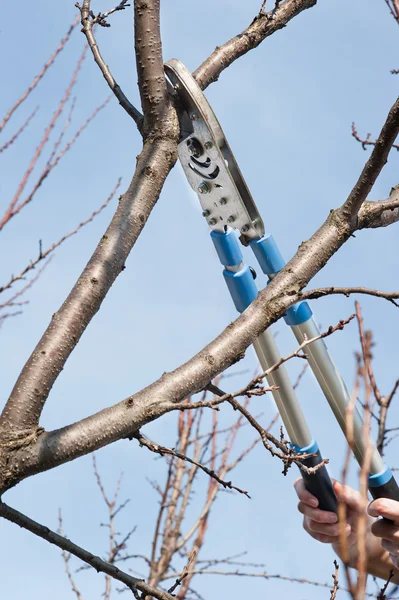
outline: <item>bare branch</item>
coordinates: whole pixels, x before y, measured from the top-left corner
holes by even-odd
[[[0,154],[4,151],[14,143],[30,122],[34,117],[36,114],[39,107],[37,106],[32,112],[21,126],[11,138],[0,147]]]
[[[366,138],[361,138],[359,135],[354,122],[352,124],[352,136],[360,143],[361,143],[363,150],[364,150],[368,149],[365,147],[370,146],[375,146],[376,142],[371,140],[371,133],[367,133],[367,134]],[[399,151],[399,145],[397,144],[393,144],[392,147]],[[395,71],[391,71],[392,74]]]
[[[336,560],[334,560],[335,572],[332,576],[333,580],[333,588],[331,592],[330,600],[335,600],[336,598],[339,587],[338,574],[339,570],[339,566]]]
[[[348,297],[352,294],[363,294],[385,299],[397,306],[399,306],[399,304],[394,300],[399,299],[399,292],[384,292],[377,290],[361,287],[338,287],[333,286],[326,288],[320,288],[301,293],[300,297],[304,300],[316,299],[330,295],[340,294]]]
[[[62,549],[62,557],[64,561],[65,569],[67,576],[73,592],[78,600],[83,600],[83,597],[78,588],[70,570],[69,565],[71,554]],[[62,536],[63,532],[62,514],[60,509],[59,512],[59,521],[58,534]]]
[[[93,32],[93,24],[98,23],[104,26],[105,17],[118,10],[122,10],[127,6],[126,2],[121,2],[119,6],[103,15],[100,13],[95,18],[91,10],[91,4],[90,0],[84,0],[82,6],[78,2],[74,5],[79,9],[81,17],[82,31],[86,37],[88,43],[93,55],[95,61],[108,85],[119,102],[122,107],[137,124],[139,131],[142,129],[143,116],[141,114],[128,99],[112,75],[101,54]]]
[[[286,26],[288,22],[303,11],[316,5],[317,0],[286,0],[284,3],[266,14],[261,11],[247,28],[239,34],[224,44],[217,47],[213,53],[192,73],[201,89],[205,89],[210,84],[217,81],[221,73],[237,59],[256,47],[267,37]]]
[[[145,138],[149,135],[159,135],[163,130],[163,135],[169,135],[170,126],[175,137],[175,123],[167,118],[168,113],[176,118],[174,111],[170,113],[171,98],[167,89],[164,71],[160,30],[160,0],[149,0],[145,2],[138,1],[134,2],[134,24],[136,60],[139,88],[142,108],[144,115],[143,133]]]
[[[96,216],[106,208],[115,195],[121,183],[121,178],[119,178],[114,188],[104,203],[85,220],[80,223],[75,229],[65,235],[59,240],[53,244],[46,250],[43,253],[41,246],[41,241],[39,245],[39,253],[36,259],[32,261],[17,275],[13,275],[7,283],[0,287],[0,293],[1,293],[11,288],[16,282],[24,279],[26,274],[37,266],[37,264],[46,259],[51,254],[65,241],[69,238],[78,233],[79,230],[94,220]],[[24,288],[25,291],[28,288]],[[33,283],[33,279],[31,283]]]
[[[105,107],[110,101],[111,97],[108,97],[104,102],[95,109],[58,154],[54,159],[54,155],[63,137],[65,128],[61,133],[52,151],[51,155],[37,181],[30,192],[24,200],[20,202],[18,206],[13,211],[12,216],[14,216],[31,201],[38,190],[49,175],[53,171],[60,161],[70,149],[90,123]]]
[[[137,432],[131,436],[138,441],[140,445],[145,447],[151,451],[160,455],[160,456],[169,455],[190,463],[194,465],[203,471],[208,475],[214,479],[225,488],[234,490],[250,498],[248,492],[232,485],[231,481],[225,481],[219,478],[216,472],[210,469],[209,469],[204,465],[182,454],[171,448],[164,447],[152,442],[143,436],[140,432]]]
[[[0,221],[0,230],[27,204],[26,200],[18,205],[19,200],[22,193],[25,188],[29,178],[40,157],[43,150],[49,140],[50,135],[58,119],[62,113],[74,87],[76,84],[78,75],[84,62],[87,50],[87,47],[85,47],[80,57],[68,86],[57,108],[50,121],[36,150],[12,200],[3,217]]]
[[[117,568],[116,566],[106,562],[66,538],[33,520],[23,514],[0,501],[0,516],[11,522],[16,524],[48,542],[57,546],[62,550],[75,556],[93,568],[98,572],[102,572],[123,583],[133,592],[136,598],[138,598],[137,590],[146,594],[159,600],[174,600],[174,597],[168,593],[154,588],[143,581],[133,577]]]
[[[66,34],[55,51],[50,57],[41,70],[24,93],[15,103],[7,113],[0,124],[0,132],[1,132],[17,108],[22,104],[44,76],[46,72],[51,66],[54,62],[60,52],[62,51],[79,21],[77,16],[74,21],[68,30]]]
[[[376,141],[369,159],[362,171],[359,178],[346,201],[341,209],[346,218],[353,228],[357,228],[357,215],[363,203],[366,199],[369,193],[387,160],[390,151],[399,133],[399,97],[392,106],[389,112],[380,134]]]
[[[389,576],[386,582],[382,588],[381,589],[379,595],[378,594],[377,600],[387,600],[387,594],[386,596],[387,589],[390,583],[394,576],[394,572],[392,569],[389,574]]]

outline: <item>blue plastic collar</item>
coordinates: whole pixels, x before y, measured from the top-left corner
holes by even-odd
[[[285,262],[270,232],[258,240],[250,241],[250,245],[261,268],[264,273],[269,276],[277,273],[285,266]]]
[[[215,231],[211,231],[211,237],[221,263],[225,266],[234,266],[239,264],[243,261],[243,256],[233,229],[229,228],[226,233],[220,233]]]
[[[307,302],[299,302],[288,309],[286,314],[284,317],[285,322],[290,326],[299,325],[309,320],[312,316],[312,312]]]
[[[226,269],[223,272],[224,277],[235,306],[238,312],[243,312],[252,302],[258,296],[258,291],[251,272],[248,266],[244,265],[243,269],[237,272],[233,272]]]
[[[300,447],[294,444],[291,444],[291,447],[298,453],[315,454],[319,451],[319,447],[318,444],[315,439],[312,438],[312,440],[310,444],[304,447]]]
[[[383,485],[389,481],[393,476],[392,471],[388,468],[390,467],[385,467],[387,468],[383,471],[379,473],[372,475],[370,475],[368,479],[369,485],[370,488],[379,487]]]

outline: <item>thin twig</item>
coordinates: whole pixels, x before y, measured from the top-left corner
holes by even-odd
[[[18,204],[21,195],[26,185],[31,174],[39,159],[44,148],[48,142],[51,133],[58,119],[62,113],[66,104],[77,81],[78,75],[84,62],[87,50],[87,46],[85,46],[80,57],[68,86],[59,104],[48,125],[24,175],[21,180],[17,190],[4,215],[0,222],[0,231],[27,203],[26,199]]]
[[[51,66],[54,62],[59,53],[62,51],[70,37],[74,29],[77,25],[79,21],[77,16],[74,21],[69,28],[66,34],[55,51],[50,57],[36,77],[34,78],[32,82],[27,89],[6,114],[0,124],[0,132],[1,132],[17,108],[22,104],[44,76],[46,72]]]
[[[352,135],[362,146],[363,150],[367,150],[367,146],[375,146],[376,142],[370,139],[371,137],[371,133],[367,133],[367,134],[366,138],[361,138],[359,135],[354,122],[352,122]],[[392,147],[399,151],[399,145],[397,144],[393,144]],[[393,73],[393,71],[390,72]]]
[[[307,299],[316,299],[330,295],[339,294],[348,297],[352,294],[362,294],[374,296],[380,298],[386,299],[397,307],[399,307],[399,304],[394,300],[399,298],[399,292],[383,292],[378,290],[362,287],[342,287],[330,286],[332,287],[320,288],[301,293],[300,297],[304,300]]]
[[[75,6],[79,9],[81,17],[82,31],[86,37],[88,43],[93,55],[94,59],[110,88],[122,107],[134,120],[140,132],[142,128],[143,118],[141,114],[128,99],[114,78],[109,68],[105,62],[101,54],[93,32],[93,26],[96,21],[90,7],[90,0],[84,0],[82,6],[76,1]],[[109,14],[119,9],[114,9],[107,14]]]
[[[37,105],[36,107],[21,126],[11,138],[0,147],[0,153],[1,153],[11,146],[17,139],[37,113],[39,107]]]
[[[201,469],[201,470],[214,479],[225,488],[234,490],[250,498],[250,496],[247,491],[241,489],[233,485],[231,481],[225,481],[219,478],[217,474],[213,470],[209,469],[204,465],[178,452],[172,448],[168,448],[157,444],[149,440],[142,435],[141,432],[136,432],[131,436],[139,442],[140,446],[144,446],[152,452],[159,454],[160,456],[167,455],[173,456],[179,459],[190,463]]]
[[[121,178],[119,178],[114,188],[109,196],[106,200],[97,210],[92,213],[90,217],[83,221],[73,230],[64,236],[59,240],[53,244],[46,250],[43,252],[41,248],[41,242],[39,245],[39,253],[36,259],[32,261],[17,275],[13,275],[7,283],[0,287],[0,293],[1,293],[10,288],[16,282],[23,279],[28,272],[35,268],[37,264],[46,258],[58,248],[62,243],[75,234],[83,227],[92,221],[101,211],[105,209],[114,196],[121,183]]]

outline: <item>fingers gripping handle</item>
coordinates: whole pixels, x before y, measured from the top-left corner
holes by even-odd
[[[308,473],[300,469],[302,477],[304,481],[306,489],[318,499],[319,503],[318,509],[337,513],[338,505],[332,482],[325,465],[318,467],[316,471],[312,473]],[[314,442],[306,448],[299,448],[294,446],[295,450],[299,453],[313,454],[300,462],[304,465],[309,468],[317,467],[323,460],[320,451],[316,442]]]
[[[381,498],[387,498],[399,502],[399,487],[390,469],[388,467],[384,473],[372,476],[369,477],[369,490],[374,500]],[[394,523],[391,520],[384,518],[384,521],[391,523]]]

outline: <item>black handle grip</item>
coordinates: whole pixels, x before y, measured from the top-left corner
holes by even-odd
[[[380,498],[386,498],[394,500],[399,502],[399,487],[393,475],[387,482],[377,487],[369,487],[369,490],[374,500]],[[383,520],[391,524],[394,522],[389,519],[383,518]]]
[[[377,487],[369,487],[369,490],[374,500],[375,499],[382,498],[386,498],[394,500],[399,502],[399,487],[393,475],[387,482]]]
[[[313,474],[308,474],[301,470],[301,474],[304,480],[306,489],[314,495],[319,500],[319,504],[318,508],[322,510],[329,511],[337,513],[338,504],[331,480],[325,465],[323,465]],[[323,459],[319,450],[314,456],[309,457],[302,461],[302,464],[308,467],[316,467]]]

